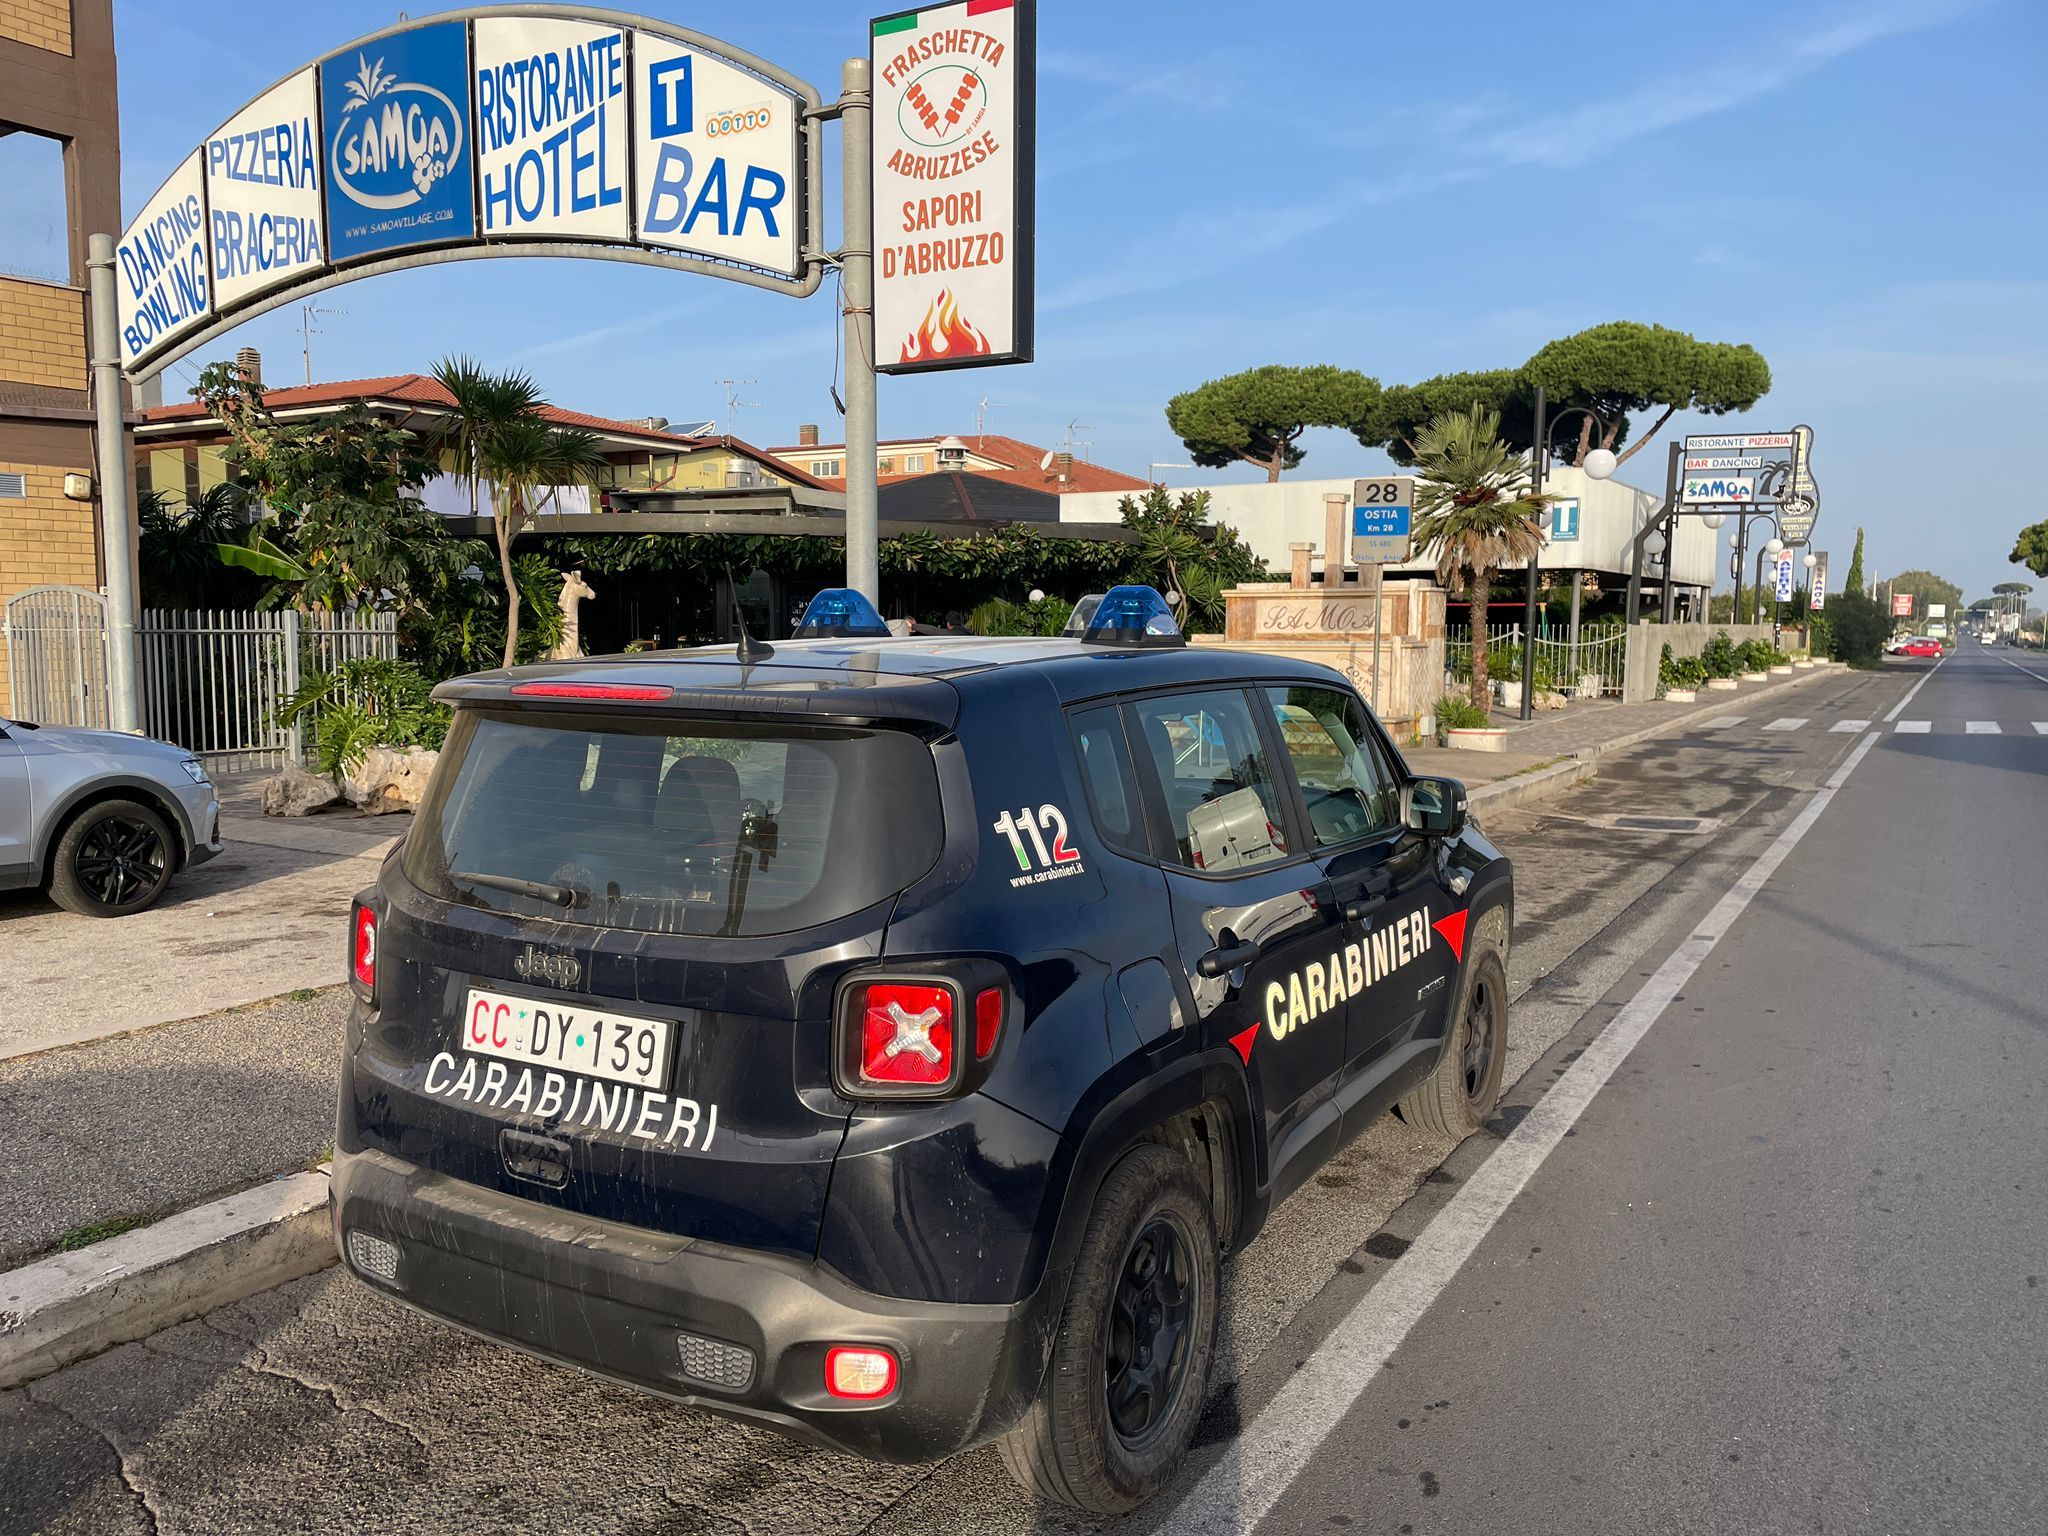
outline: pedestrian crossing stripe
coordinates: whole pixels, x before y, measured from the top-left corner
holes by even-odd
[[[1747,717],[1743,716],[1721,716],[1701,722],[1700,729],[1716,729],[1730,727],[1744,723]]]
[[[1808,722],[1807,717],[1781,717],[1762,728],[1768,731],[1795,731],[1805,726]]]
[[[1869,726],[1871,722],[1866,719],[1844,719],[1837,722],[1830,727],[1830,733],[1847,733],[1861,730]]]
[[[1931,730],[1931,722],[1924,720],[1900,720],[1896,726],[1896,732],[1902,734],[1928,734]]]
[[[2003,734],[1999,725],[1996,721],[1973,720],[1966,722],[1966,734]]]
[[[2038,734],[2044,735],[2048,735],[2048,721],[2037,721],[2032,723],[2034,731]]]

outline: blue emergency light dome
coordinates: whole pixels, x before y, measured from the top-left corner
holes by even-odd
[[[826,638],[887,638],[890,634],[888,627],[871,602],[857,590],[849,588],[823,589],[810,600],[795,633],[797,639]]]
[[[1081,639],[1086,643],[1146,646],[1181,645],[1185,642],[1170,606],[1160,591],[1144,585],[1123,585],[1112,588],[1093,604],[1085,619]]]

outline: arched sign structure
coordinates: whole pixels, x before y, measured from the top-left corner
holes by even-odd
[[[229,117],[152,195],[115,247],[120,367],[131,377],[152,373],[250,317],[341,282],[435,262],[517,255],[594,257],[670,267],[805,297],[818,289],[824,270],[819,91],[793,74],[717,40],[645,17],[579,6],[507,5],[447,12],[363,36],[276,83]]]

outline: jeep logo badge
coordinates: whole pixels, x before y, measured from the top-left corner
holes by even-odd
[[[574,986],[580,975],[580,964],[573,955],[539,950],[529,942],[514,961],[513,968],[522,979],[533,981],[543,980],[563,988]]]

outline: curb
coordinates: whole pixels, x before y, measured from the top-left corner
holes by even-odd
[[[0,1275],[0,1389],[15,1387],[104,1349],[142,1337],[323,1268],[336,1258],[327,1212],[328,1174],[319,1170],[282,1177],[80,1250],[57,1254]]]
[[[1831,663],[1762,687],[1726,695],[1724,700],[1635,730],[1570,755],[1566,760],[1540,771],[1479,786],[1468,791],[1468,803],[1474,808],[1503,809],[1550,797],[1595,778],[1599,758],[1685,728],[1694,723],[1775,694],[1795,689],[1817,678],[1833,675],[1836,669]]]

